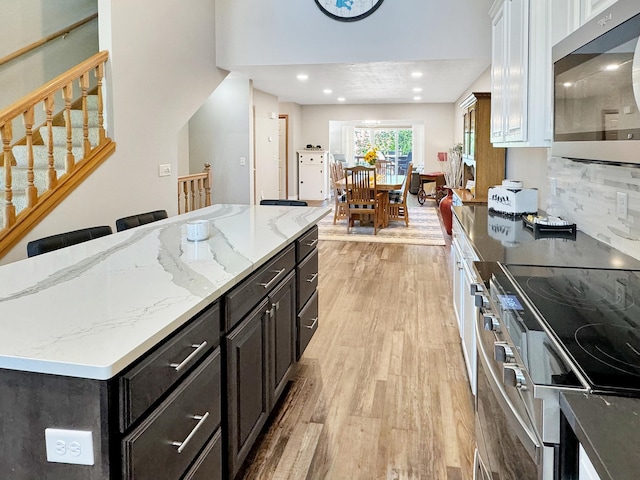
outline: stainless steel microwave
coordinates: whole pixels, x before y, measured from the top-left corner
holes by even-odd
[[[596,161],[640,164],[640,0],[619,0],[552,48],[554,87],[554,124],[551,154],[555,156]]]

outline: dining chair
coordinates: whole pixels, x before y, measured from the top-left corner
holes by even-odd
[[[376,172],[381,175],[394,174],[395,166],[394,162],[390,160],[386,159],[378,159],[376,162]]]
[[[112,228],[109,226],[98,226],[86,228],[45,237],[28,242],[27,247],[27,256],[31,257],[46,253],[73,245],[81,243],[97,238],[112,234]]]
[[[411,180],[413,167],[413,163],[409,163],[407,167],[407,173],[402,190],[389,192],[389,197],[387,209],[388,220],[404,220],[407,227],[409,226],[409,215],[407,203],[407,196]]]
[[[358,166],[344,169],[345,174],[346,194],[347,212],[348,216],[347,231],[349,234],[356,218],[362,223],[362,217],[371,217],[373,222],[374,234],[377,234],[378,229],[383,227],[384,223],[384,213],[383,202],[385,193],[377,191],[376,180],[376,169],[372,167]]]
[[[148,212],[129,216],[117,219],[116,222],[116,230],[118,232],[146,224],[168,218],[166,210],[155,210],[157,211]]]
[[[333,186],[334,206],[334,218],[333,222],[335,226],[337,220],[340,219],[347,218],[348,216],[346,208],[346,196],[344,188],[343,188],[338,185],[339,180],[344,178],[344,170],[341,162],[334,162],[330,164],[330,175]]]

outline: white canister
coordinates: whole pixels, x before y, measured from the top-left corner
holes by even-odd
[[[196,220],[187,222],[187,241],[199,241],[208,239],[209,235],[209,222],[206,220]]]

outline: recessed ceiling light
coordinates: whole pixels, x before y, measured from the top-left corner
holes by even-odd
[[[420,96],[415,96],[412,98],[416,101],[418,101],[422,99],[422,97]]]
[[[570,82],[567,82],[563,83],[563,86],[566,87],[571,87],[572,85],[572,83]]]
[[[336,99],[340,102],[344,102],[346,100],[345,97],[339,97]]]
[[[412,72],[411,76],[414,78],[419,78],[423,76],[423,73],[418,71],[414,72]]]
[[[422,91],[422,88],[420,87],[415,87],[414,89],[413,87],[413,92],[416,92],[417,93]]]
[[[620,66],[619,64],[610,64],[605,67],[605,70],[609,71],[613,71],[617,70]]]
[[[324,89],[323,92],[324,94],[328,94],[327,95],[332,93],[332,90],[330,89]]]
[[[298,74],[297,77],[297,79],[301,81],[305,81],[308,80],[308,75],[306,74]]]

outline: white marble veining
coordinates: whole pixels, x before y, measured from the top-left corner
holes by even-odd
[[[0,267],[0,368],[96,379],[111,378],[270,258],[326,215],[330,208],[231,205],[216,205],[210,207],[97,239]],[[205,218],[210,224],[210,236],[205,242],[191,242],[186,240],[186,221]]]

